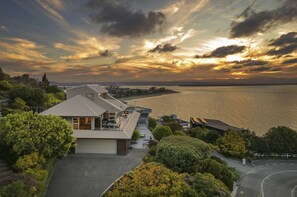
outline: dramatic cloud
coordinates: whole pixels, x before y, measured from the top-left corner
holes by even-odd
[[[153,49],[148,51],[151,52],[156,52],[160,53],[167,52],[171,52],[177,49],[177,47],[170,44],[164,44],[166,45],[161,46],[163,45],[158,45]]]
[[[267,52],[267,55],[280,56],[292,53],[292,52],[297,51],[297,44],[293,44],[289,45],[286,46],[282,47],[281,47],[277,49],[276,48],[271,50]]]
[[[269,61],[257,60],[248,59],[246,60],[238,61],[228,62],[234,64],[236,64],[231,68],[240,68],[244,67],[257,66],[262,66],[267,64],[268,62]]]
[[[271,10],[267,11],[255,12],[251,6],[244,10],[237,18],[240,18],[244,20],[234,21],[231,25],[231,30],[230,34],[232,38],[250,36],[254,34],[259,32],[263,32],[278,24],[282,23],[287,23],[293,21],[297,16],[297,0],[284,0],[282,6],[276,9]]]
[[[295,59],[291,59],[283,61],[282,64],[297,64],[297,58],[293,58]]]
[[[232,45],[228,45],[230,46],[226,46],[220,47],[207,54],[202,55],[197,55],[194,57],[199,58],[210,58],[214,57],[215,58],[219,58],[226,57],[226,56],[239,53],[245,50],[246,47],[244,46]]]
[[[271,40],[270,44],[268,45],[275,46],[281,46],[289,44],[297,44],[297,32],[289,32],[289,33],[281,35],[279,38]]]
[[[145,35],[154,33],[160,30],[160,28],[164,25],[166,20],[165,15],[161,12],[157,12],[151,11],[147,13],[143,13],[142,11],[134,11],[127,5],[122,2],[124,1],[114,0],[113,1],[107,0],[102,0],[98,1],[94,0],[91,0],[85,4],[85,8],[86,7],[94,11],[94,12],[90,14],[90,17],[94,23],[97,23],[101,25],[101,32],[106,33],[113,36],[122,37],[126,36],[131,37],[137,37]]]

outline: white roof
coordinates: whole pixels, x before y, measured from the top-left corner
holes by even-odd
[[[77,95],[73,97],[44,111],[39,114],[44,115],[55,115],[65,117],[97,117],[106,112],[106,110],[93,102],[89,99],[81,95]]]
[[[70,88],[65,91],[77,89],[78,88],[87,87],[99,94],[100,93],[108,93],[108,90],[97,84],[85,84],[87,85],[83,85]]]

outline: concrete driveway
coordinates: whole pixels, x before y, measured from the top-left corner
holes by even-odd
[[[88,197],[96,197],[100,196],[103,191],[111,184],[122,175],[131,170],[140,164],[147,150],[143,149],[142,150],[134,149],[126,156],[113,155],[93,154],[76,154],[70,155],[63,159],[58,161],[53,172],[48,188],[47,192],[46,197],[79,197],[83,196]]]
[[[138,124],[136,130],[137,130],[141,133],[145,134],[145,137],[143,137],[136,141],[136,143],[131,145],[134,149],[143,149],[147,148],[147,145],[150,139],[154,139],[154,137],[151,132],[147,127],[145,124]]]

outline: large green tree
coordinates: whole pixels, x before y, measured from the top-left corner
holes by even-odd
[[[282,126],[278,126],[280,127],[274,127],[268,130],[268,132],[264,134],[264,139],[270,152],[279,153],[297,153],[297,132],[294,130],[288,127]]]
[[[240,158],[244,156],[246,152],[246,143],[240,131],[235,131],[229,130],[228,132],[227,130],[222,138],[221,137],[218,143],[219,145],[220,151],[224,154],[228,156]]]
[[[165,126],[158,126],[154,129],[153,134],[154,138],[160,141],[163,138],[174,134],[172,132],[170,128],[171,127]]]
[[[9,153],[17,157],[30,154],[36,152],[40,155],[46,158],[54,157],[62,157],[68,152],[73,140],[71,136],[73,131],[69,123],[61,118],[56,116],[48,115],[38,115],[37,113],[29,112],[24,112],[19,114],[9,114],[3,118],[3,124],[0,133],[2,138],[1,141],[1,146],[6,146],[9,151]]]

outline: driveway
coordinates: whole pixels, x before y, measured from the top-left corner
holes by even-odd
[[[142,161],[142,159],[146,153],[147,149],[133,149],[128,155],[124,156],[114,155],[92,154],[76,154],[70,155],[65,158],[61,160],[58,160],[52,175],[48,188],[47,192],[46,197],[79,197],[83,196],[90,197],[96,197],[100,196],[105,189],[121,176],[139,165]]]
[[[145,135],[145,137],[141,138],[140,139],[135,142],[137,143],[130,145],[135,149],[142,149],[146,148],[148,143],[150,139],[154,139],[154,137],[151,132],[147,127],[145,124],[138,124],[136,130],[137,130],[141,133],[144,133]]]

